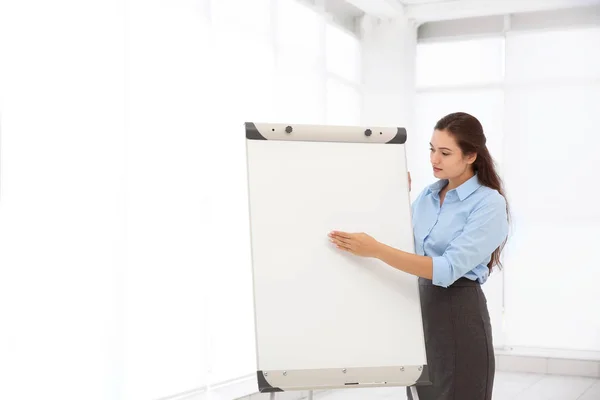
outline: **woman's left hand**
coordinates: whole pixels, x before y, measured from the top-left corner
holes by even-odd
[[[348,233],[340,231],[332,231],[328,236],[330,237],[330,241],[338,248],[349,252],[355,255],[365,257],[376,257],[381,247],[381,243],[376,240],[372,237],[365,233]]]

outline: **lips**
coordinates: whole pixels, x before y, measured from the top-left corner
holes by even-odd
[[[434,167],[432,168],[436,171],[441,171],[441,169]]]

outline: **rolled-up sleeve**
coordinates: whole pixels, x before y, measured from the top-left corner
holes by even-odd
[[[508,225],[505,198],[497,193],[491,196],[476,209],[471,212],[463,230],[457,237],[452,240],[442,256],[433,257],[433,284],[438,286],[447,287],[471,270],[489,258],[495,249],[499,247],[506,238],[508,233]]]

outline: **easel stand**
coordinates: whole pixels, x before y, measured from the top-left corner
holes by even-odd
[[[419,400],[418,392],[417,391],[415,386],[411,386],[410,388],[411,394],[413,398],[413,400]]]
[[[308,400],[313,400],[313,395],[314,395],[312,390],[310,390],[308,394]],[[270,400],[275,400],[275,393],[271,393],[270,396]]]

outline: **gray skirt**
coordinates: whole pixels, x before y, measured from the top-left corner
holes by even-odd
[[[491,400],[495,369],[495,361],[492,338],[492,330],[485,296],[479,283],[462,277],[449,287],[445,288],[433,285],[431,280],[419,278],[420,303],[421,302],[429,376],[433,384],[429,386],[417,386],[419,400]],[[407,390],[408,400],[413,400],[409,390]]]

